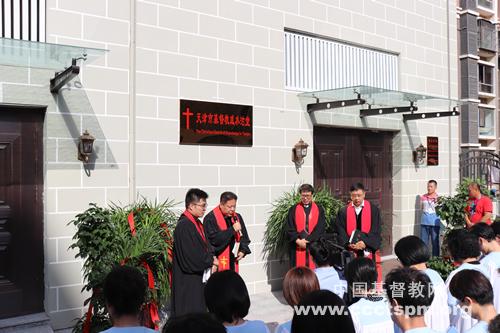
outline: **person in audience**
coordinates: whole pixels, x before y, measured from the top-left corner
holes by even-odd
[[[297,309],[308,310],[301,313],[295,311],[292,322],[292,333],[330,333],[334,332],[345,333],[355,333],[354,326],[349,311],[342,300],[335,294],[327,290],[317,290],[305,295],[299,304]],[[314,313],[312,309],[326,310],[324,315]]]
[[[105,302],[113,324],[113,327],[102,333],[152,333],[156,331],[141,326],[140,317],[140,312],[146,296],[146,282],[138,269],[128,266],[117,266],[110,271],[104,281],[103,291]]]
[[[500,333],[500,315],[497,315],[490,323],[488,326],[488,332],[491,333]]]
[[[204,291],[206,304],[209,312],[213,314],[217,320],[225,326],[228,333],[269,333],[269,330],[264,322],[259,320],[245,320],[250,308],[250,300],[247,288],[244,281],[239,274],[231,270],[224,271],[215,273],[209,278]]]
[[[493,227],[484,223],[477,223],[469,230],[479,238],[481,250],[484,255],[480,260],[480,262],[489,268],[490,274],[490,281],[494,289],[494,302],[495,308],[500,310],[500,272],[499,274],[500,266],[500,243],[496,239],[496,235]]]
[[[424,273],[415,269],[407,267],[393,269],[385,278],[385,284],[388,298],[390,302],[392,321],[406,333],[435,333],[436,331],[426,326],[424,316],[431,305],[433,300],[432,284],[430,278]],[[415,286],[422,286],[422,292],[415,293]]]
[[[283,294],[286,301],[292,308],[298,305],[304,296],[309,293],[320,289],[320,285],[316,275],[312,270],[306,267],[296,267],[289,270],[286,274],[283,281]],[[290,333],[291,331],[292,320],[290,320],[277,326],[275,333]]]
[[[171,318],[167,322],[163,328],[162,333],[226,333],[226,328],[209,313],[191,313],[189,314],[183,315]]]
[[[426,274],[431,280],[434,290],[434,298],[429,310],[424,315],[426,325],[432,329],[438,331],[443,332],[447,331],[449,327],[448,298],[447,287],[438,272],[427,267],[427,262],[430,258],[430,252],[425,242],[416,236],[406,236],[399,240],[395,246],[395,253],[398,259],[403,266],[413,268]],[[401,330],[398,327],[396,331]]]
[[[314,270],[320,285],[320,289],[329,290],[336,294],[342,299],[347,288],[347,284],[345,280],[341,280],[339,274],[335,268],[330,265],[330,253],[329,242],[323,238],[318,239],[320,240],[310,243],[310,251],[317,269]]]
[[[478,261],[480,256],[480,247],[478,237],[464,229],[456,229],[449,232],[446,238],[448,251],[458,267],[453,271],[449,275],[445,282],[448,289],[448,302],[450,314],[450,326],[454,328],[457,332],[462,333],[474,326],[477,321],[461,309],[458,305],[458,300],[451,294],[449,289],[450,283],[455,274],[462,270],[467,269],[475,270],[481,272],[490,280],[490,273],[489,269]]]
[[[484,255],[481,259],[481,263],[496,269],[500,268],[500,244],[496,240],[496,236],[493,227],[483,222],[471,226],[470,232],[477,236],[479,239],[481,251]]]
[[[491,225],[494,231],[496,238],[497,242],[500,243],[500,221],[496,221]]]
[[[349,286],[350,298],[353,302],[349,307],[356,333],[394,333],[394,325],[391,319],[387,299],[382,295],[381,290],[377,290],[377,272],[375,264],[371,259],[364,257],[354,259],[348,264],[346,270],[346,276]]]
[[[450,292],[458,301],[461,306],[467,307],[471,316],[479,321],[466,333],[487,333],[489,324],[495,317],[497,313],[493,305],[493,290],[490,281],[480,271],[466,269],[455,274],[450,283]]]

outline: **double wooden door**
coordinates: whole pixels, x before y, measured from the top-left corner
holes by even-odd
[[[314,177],[316,186],[328,186],[334,195],[346,203],[350,200],[349,191],[352,184],[360,182],[366,187],[366,199],[378,206],[381,211],[383,225],[382,226],[382,254],[392,254],[392,136],[392,132],[387,132],[364,130],[344,129],[328,127],[314,127]]]

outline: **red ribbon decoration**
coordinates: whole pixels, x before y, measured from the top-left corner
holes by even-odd
[[[93,308],[92,299],[90,302],[90,303],[86,316],[84,324],[82,329],[83,333],[90,333],[90,327]],[[92,294],[91,298],[94,296]]]

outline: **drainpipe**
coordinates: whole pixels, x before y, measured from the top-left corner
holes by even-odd
[[[451,99],[451,72],[450,49],[450,0],[446,0],[446,12],[447,34],[447,83],[448,89],[447,93],[448,99]],[[448,117],[448,149],[449,153],[448,160],[448,165],[449,171],[448,173],[450,178],[449,181],[449,194],[451,195],[453,193],[451,178],[453,168],[452,167],[452,132],[451,134],[452,117]],[[448,109],[452,108],[451,107],[451,102],[449,102]]]
[[[130,0],[130,35],[129,58],[129,202],[132,203],[136,200],[136,124],[136,0]]]

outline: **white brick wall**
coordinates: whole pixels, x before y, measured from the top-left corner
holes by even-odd
[[[80,295],[78,289],[82,287],[81,266],[66,249],[74,230],[66,223],[89,202],[128,202],[129,155],[129,92],[131,83],[136,85],[137,191],[151,199],[182,201],[185,191],[192,186],[200,186],[210,194],[209,205],[214,205],[223,190],[234,190],[240,197],[239,206],[248,226],[254,253],[242,264],[241,271],[251,292],[261,292],[277,286],[286,266],[273,263],[265,270],[261,242],[271,201],[293,185],[313,180],[312,145],[312,127],[315,121],[335,126],[371,126],[399,131],[394,137],[394,240],[413,230],[415,194],[425,192],[426,179],[437,178],[441,194],[457,182],[458,160],[454,156],[451,175],[448,168],[447,120],[414,122],[405,127],[401,121],[378,117],[367,119],[364,125],[356,115],[340,111],[316,113],[313,122],[304,109],[305,101],[300,101],[294,92],[284,92],[283,28],[292,28],[399,53],[400,89],[445,96],[447,91],[446,9],[441,2],[384,0],[334,1],[287,0],[137,0],[136,82],[129,82],[130,9],[128,0],[88,1],[50,0],[47,9],[47,41],[104,48],[111,51],[95,62],[84,66],[79,78],[85,90],[73,86],[55,99],[49,94],[47,85],[53,71],[12,69],[0,66],[0,102],[47,104],[48,110],[45,128],[45,207],[46,295],[45,306],[55,328],[68,327],[73,317],[83,314],[82,301],[88,295]],[[178,145],[179,102],[181,98],[254,105],[254,147],[203,147]],[[411,149],[425,140],[426,135],[440,135],[440,167],[415,169],[411,161]],[[76,158],[75,140],[86,127],[97,137],[97,165],[88,178]],[[455,8],[450,4],[451,92],[456,97],[457,85]],[[299,175],[290,161],[291,146],[302,137],[310,144],[310,153]],[[452,119],[452,154],[457,155],[458,121]]]

